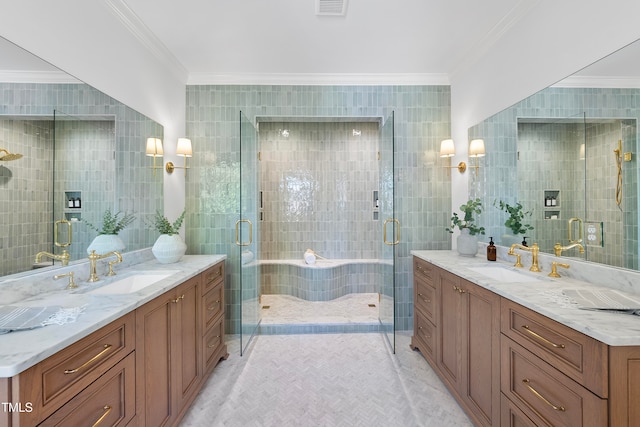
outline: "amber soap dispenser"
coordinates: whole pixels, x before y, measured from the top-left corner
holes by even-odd
[[[492,239],[492,237],[490,237],[490,241],[488,246],[487,247],[487,260],[490,261],[496,261],[497,257],[497,249]]]

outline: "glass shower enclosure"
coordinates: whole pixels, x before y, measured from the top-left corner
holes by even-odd
[[[251,339],[257,332],[261,320],[260,293],[259,239],[257,199],[258,185],[258,147],[257,130],[244,113],[240,110],[240,205],[239,209],[240,215],[235,227],[235,243],[239,251],[240,269],[240,309],[241,313],[240,338],[241,355],[245,352]]]

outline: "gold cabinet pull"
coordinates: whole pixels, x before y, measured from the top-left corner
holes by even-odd
[[[424,334],[425,337],[430,339],[431,337],[431,335]],[[421,326],[419,327],[418,328],[422,333],[423,328]]]
[[[525,331],[526,332],[544,343],[545,343],[555,348],[565,349],[565,345],[563,344],[557,344],[552,342],[531,330],[529,326],[527,325],[522,325],[522,327]]]
[[[77,368],[69,370],[65,370],[63,374],[71,374],[76,373],[94,362],[100,358],[106,353],[109,351],[112,346],[109,344],[105,344],[102,351],[97,354]]]
[[[214,348],[218,346],[218,343],[214,344],[208,344],[208,348]],[[220,336],[216,336],[216,338],[220,338]]]
[[[422,298],[421,299],[427,303],[429,303],[432,301],[429,299],[424,297],[424,295],[420,293],[418,293],[418,296]]]
[[[209,306],[207,310],[209,311],[213,311],[217,309],[219,307],[216,305],[214,305],[210,307]],[[215,300],[215,304],[219,304],[220,302],[220,300],[217,300],[216,302]]]
[[[112,407],[107,405],[106,404],[103,408],[104,412],[105,411],[96,422],[92,424],[92,427],[96,427],[97,426],[108,416],[112,409]]]
[[[526,378],[522,380],[522,381],[531,392],[537,397],[555,410],[564,412],[565,408],[562,406],[557,406],[553,404],[530,385],[530,380]]]
[[[466,293],[466,290],[463,289],[455,285],[453,285],[453,289],[459,293],[461,294]]]
[[[175,299],[172,299],[171,302],[173,303],[177,303],[181,300],[184,299],[185,295],[184,294],[180,296]]]

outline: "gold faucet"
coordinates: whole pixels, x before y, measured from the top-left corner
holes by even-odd
[[[539,247],[537,243],[533,243],[531,247],[529,247],[516,243],[511,245],[508,255],[517,255],[514,250],[517,248],[522,250],[532,252],[532,264],[529,270],[533,272],[539,272],[541,271],[539,267],[538,261]]]
[[[570,268],[570,265],[565,263],[561,263],[556,261],[553,261],[551,267],[551,272],[547,276],[557,278],[562,277],[558,274],[557,270],[557,267],[562,267],[567,269]]]
[[[70,256],[69,252],[65,249],[66,250],[63,250],[62,254],[58,255],[48,252],[44,251],[38,252],[35,259],[35,263],[37,263],[41,262],[42,257],[44,256],[54,260],[57,260],[62,262],[62,266],[67,266],[69,262],[70,258]]]
[[[573,248],[578,247],[579,249],[579,253],[582,254],[585,252],[583,245],[579,242],[573,242],[566,246],[562,246],[559,242],[554,245],[554,252],[556,256],[561,256],[562,252]]]
[[[66,289],[74,289],[78,287],[74,280],[74,273],[75,272],[71,271],[63,274],[59,274],[54,276],[54,280],[57,280],[64,277],[68,277],[69,278],[68,285]]]
[[[113,264],[122,262],[122,255],[117,251],[113,251],[100,255],[96,254],[95,250],[92,250],[88,258],[90,262],[90,276],[88,280],[90,282],[95,282],[100,280],[98,276],[96,267],[97,263],[97,260],[106,258],[113,255],[117,258],[117,260],[109,262],[109,271],[108,275],[111,276],[115,275],[112,269]]]

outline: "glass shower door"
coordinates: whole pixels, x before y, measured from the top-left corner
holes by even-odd
[[[395,249],[400,240],[400,224],[395,216],[394,201],[394,112],[383,122],[380,133],[379,159],[380,163],[379,170],[379,213],[381,229],[380,252],[379,297],[379,318],[381,329],[387,338],[393,353],[395,353]]]
[[[256,129],[248,118],[240,111],[240,215],[236,225],[236,244],[238,248],[238,258],[240,266],[240,303],[241,329],[240,333],[241,349],[241,356],[245,351],[252,337],[256,334],[261,319],[260,314],[260,271],[258,259],[259,255],[259,233],[257,216],[258,170],[258,145]]]

